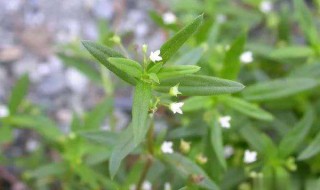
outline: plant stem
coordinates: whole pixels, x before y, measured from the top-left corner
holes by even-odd
[[[151,121],[149,130],[147,136],[147,148],[148,150],[147,161],[144,167],[141,175],[137,185],[137,190],[141,190],[142,185],[152,164],[153,160],[154,149],[153,148],[153,141],[154,129],[154,125],[153,121]]]

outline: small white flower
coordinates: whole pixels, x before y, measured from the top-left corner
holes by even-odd
[[[170,88],[169,94],[172,96],[178,96],[176,95],[181,94],[181,92],[179,92],[178,88],[179,84],[176,85]]]
[[[177,19],[175,15],[171,12],[167,12],[163,14],[162,17],[164,23],[168,25],[170,24],[174,24],[175,23]]]
[[[231,125],[230,124],[231,117],[229,116],[222,116],[224,117],[219,117],[219,122],[221,126],[221,127],[226,128],[230,128]]]
[[[152,184],[148,181],[144,181],[142,185],[142,190],[152,190]]]
[[[173,103],[171,103],[170,106],[170,110],[175,114],[176,113],[183,114],[182,109],[181,111],[181,107],[185,104],[182,102],[177,102],[179,103],[175,102]]]
[[[161,150],[163,153],[172,154],[174,152],[172,146],[173,146],[173,142],[169,141],[164,141],[161,146]]]
[[[172,190],[171,185],[169,182],[166,182],[164,185],[164,190]]]
[[[150,53],[150,57],[149,57],[152,62],[161,61],[162,59],[162,57],[160,55],[160,50],[156,50],[156,51]]]
[[[273,7],[272,2],[267,0],[266,1],[262,1],[259,6],[260,11],[263,13],[268,13],[272,11]]]
[[[245,51],[247,52],[243,52],[240,56],[240,61],[245,64],[251,63],[253,60],[253,53],[250,51]]]
[[[227,158],[228,158],[234,154],[234,148],[232,146],[228,145],[227,144],[224,148],[224,157]]]
[[[0,105],[0,118],[7,117],[9,114],[9,108],[8,110],[7,106],[3,105]]]
[[[244,159],[243,161],[246,163],[251,163],[256,161],[257,159],[257,152],[248,150],[245,150]]]
[[[225,15],[223,14],[218,14],[216,17],[216,21],[221,24],[226,22],[226,18],[227,19]]]
[[[33,139],[31,139],[27,141],[26,144],[26,150],[29,152],[33,152],[38,149],[39,145],[39,142]]]

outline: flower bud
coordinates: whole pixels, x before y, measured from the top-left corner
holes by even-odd
[[[181,139],[180,144],[180,151],[185,154],[186,154],[190,151],[190,147],[191,143],[183,140],[184,139]]]

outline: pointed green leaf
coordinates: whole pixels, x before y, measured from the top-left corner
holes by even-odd
[[[105,131],[97,130],[95,131],[83,131],[79,133],[80,135],[84,137],[88,140],[93,142],[96,143],[107,146],[112,146],[116,144],[117,140],[119,137],[118,133],[113,132],[109,131]]]
[[[218,78],[214,77],[198,75],[186,75],[184,76],[167,79],[162,81],[160,81],[160,85],[155,87],[155,90],[160,91],[158,92],[168,93],[171,87],[172,87],[179,83],[179,91],[183,94],[181,95],[190,96],[209,96],[219,94],[233,93],[241,90],[245,87],[243,85],[237,82],[232,81]]]
[[[227,168],[226,159],[225,161],[224,153],[223,140],[222,133],[221,129],[222,127],[218,125],[217,120],[218,119],[211,121],[210,128],[210,138],[211,146],[213,147],[213,151],[214,151],[220,164],[224,170]]]
[[[109,165],[109,171],[112,179],[114,177],[119,169],[122,161],[124,158],[134,150],[137,144],[134,141],[133,136],[133,132],[132,125],[129,125],[127,129],[122,132],[119,137],[117,142],[115,143],[117,144],[114,148],[111,155]]]
[[[296,11],[298,20],[299,23],[301,28],[305,35],[306,40],[311,44],[315,46],[318,46],[320,41],[318,35],[317,29],[315,24],[313,20],[313,17],[310,11],[304,2],[305,1],[298,0],[294,0],[294,7]]]
[[[270,54],[269,56],[272,58],[277,59],[303,58],[306,58],[314,55],[314,51],[310,47],[302,46],[291,46],[287,47],[282,47],[278,49],[273,50]]]
[[[29,86],[29,78],[27,74],[25,74],[17,81],[13,89],[12,90],[10,98],[8,104],[10,114],[13,114],[17,112],[19,106],[22,102],[25,96],[27,95]]]
[[[295,151],[298,147],[303,141],[312,126],[312,125],[314,118],[314,113],[312,109],[309,109],[299,123],[298,123],[285,135],[280,143],[279,148],[279,152],[281,157],[285,158]]]
[[[134,137],[134,141],[137,143],[143,140],[147,132],[149,126],[147,124],[148,114],[150,101],[152,97],[151,85],[141,81],[139,81],[136,86],[135,88],[133,100],[132,113],[132,124]]]
[[[236,79],[240,70],[240,56],[243,52],[244,47],[246,40],[246,35],[240,35],[233,43],[230,48],[226,53],[224,60],[222,69],[221,73],[221,77],[224,78],[233,80]]]
[[[257,119],[269,121],[273,120],[273,115],[259,107],[257,104],[250,103],[246,101],[239,98],[228,96],[224,96],[219,98],[224,102],[224,104],[229,107],[250,117]]]
[[[172,65],[174,66],[170,66],[164,67],[159,71],[157,75],[160,80],[166,79],[168,78],[177,77],[182,75],[191,74],[198,72],[200,69],[200,67],[199,66],[191,65]]]
[[[108,61],[114,66],[120,70],[134,77],[139,78],[142,74],[143,69],[140,64],[135,61],[129,59],[123,58],[109,58]]]
[[[199,61],[206,50],[207,49],[207,45],[203,45],[201,46],[200,46],[191,50],[190,51],[183,54],[182,55],[175,63],[177,65],[196,65]]]
[[[297,67],[290,72],[288,77],[297,78],[299,78],[307,76],[309,78],[313,78],[319,80],[320,80],[320,63],[316,62],[317,63],[307,63]]]
[[[159,84],[160,82],[158,77],[157,74],[153,73],[149,73],[148,75],[150,79],[154,82]]]
[[[187,180],[191,175],[195,175],[199,177],[202,177],[203,179],[202,181],[196,184],[197,186],[212,190],[217,190],[219,189],[215,182],[210,179],[207,174],[203,171],[201,167],[200,167],[188,158],[181,155],[177,153],[175,153],[171,154],[165,155],[164,160],[170,164],[171,165],[173,169],[177,170],[177,171],[181,176],[182,177]]]
[[[182,109],[185,112],[192,111],[196,111],[198,110],[207,108],[211,106],[213,101],[211,97],[207,97],[195,96],[193,97],[191,97],[185,100]]]
[[[320,132],[318,132],[318,133],[311,143],[299,154],[298,158],[299,160],[303,160],[308,159],[316,155],[320,152]]]
[[[261,101],[270,100],[287,97],[293,95],[297,94],[304,91],[311,89],[317,86],[318,85],[317,81],[313,79],[303,78],[289,78],[287,79],[278,79],[270,81],[255,84],[246,88],[243,92],[243,95],[245,99],[255,101]]]
[[[271,156],[271,153],[274,153],[276,149],[276,148],[272,140],[266,135],[262,133],[255,128],[248,125],[243,125],[245,126],[241,127],[240,132],[241,136],[247,141],[249,145],[262,155]]]
[[[123,80],[129,83],[130,84],[134,85],[136,84],[136,80],[135,78],[120,70],[109,62],[108,59],[110,57],[118,57],[123,58],[123,56],[119,53],[107,47],[90,41],[82,41],[82,43],[86,49],[90,52],[92,56],[96,58],[99,62],[115,74]]]
[[[200,15],[193,21],[182,29],[177,33],[170,39],[164,44],[162,46],[160,50],[162,59],[163,59],[163,63],[165,63],[169,60],[171,56],[175,54],[184,43],[196,32],[201,23],[203,19],[203,15]]]

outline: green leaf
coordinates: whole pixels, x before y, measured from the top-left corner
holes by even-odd
[[[70,56],[62,53],[58,53],[59,58],[62,59],[63,63],[67,65],[68,66],[76,68],[79,71],[85,75],[90,79],[95,82],[99,84],[101,84],[101,80],[99,72],[97,69],[88,63],[90,60],[79,57],[74,56]]]
[[[314,53],[313,49],[310,48],[305,46],[291,46],[287,47],[282,47],[278,49],[276,49],[271,52],[269,56],[272,58],[278,59],[282,59],[299,58],[306,58],[314,55]]]
[[[271,156],[271,153],[274,153],[276,149],[276,148],[271,139],[266,135],[257,130],[257,129],[246,124],[244,124],[241,128],[239,132],[252,148],[259,152],[260,154],[268,156]]]
[[[166,79],[188,74],[192,74],[199,71],[200,69],[200,67],[199,66],[191,65],[172,65],[174,66],[170,66],[164,67],[159,71],[157,75],[160,80]]]
[[[200,46],[191,50],[190,51],[183,54],[182,55],[175,63],[177,65],[196,65],[199,61],[206,50],[207,49],[207,45],[203,45],[201,46]]]
[[[4,119],[3,122],[8,125],[19,128],[26,129],[30,129],[34,130],[45,137],[46,138],[50,140],[56,141],[62,134],[57,127],[53,121],[46,117],[42,116],[22,115],[13,115],[15,116],[10,116]]]
[[[246,101],[239,98],[228,96],[222,96],[224,97],[219,97],[225,105],[235,110],[248,116],[256,119],[269,121],[273,120],[273,115],[268,112],[260,108],[258,105],[250,103]]]
[[[132,115],[132,123],[134,138],[134,142],[138,143],[143,140],[146,134],[149,127],[147,124],[148,115],[149,107],[150,100],[152,99],[152,93],[150,84],[141,81],[139,82],[138,82],[135,88],[133,100]]]
[[[164,156],[164,160],[169,163],[172,167],[173,169],[177,170],[180,175],[185,179],[187,179],[192,175],[200,177],[200,176],[203,177],[203,180],[195,185],[212,190],[216,190],[219,189],[215,182],[211,180],[205,172],[196,164],[188,158],[181,155],[177,153],[172,153],[174,154],[169,154]]]
[[[148,75],[150,79],[154,82],[159,84],[160,82],[158,77],[157,74],[153,73],[149,73]]]
[[[29,83],[29,78],[27,74],[25,74],[18,80],[12,90],[10,98],[8,104],[10,114],[15,114],[17,111],[19,106],[22,102],[24,98],[28,93]]]
[[[226,53],[224,60],[223,65],[221,72],[221,76],[222,78],[231,79],[236,79],[240,70],[240,56],[243,52],[244,47],[246,40],[246,35],[240,35],[233,43],[230,48]]]
[[[98,130],[94,131],[83,131],[79,133],[80,135],[84,137],[88,140],[99,144],[107,146],[111,146],[115,145],[116,142],[119,137],[118,133],[113,132],[109,131],[105,131]]]
[[[310,11],[304,2],[305,1],[298,0],[294,0],[294,7],[296,11],[298,20],[299,23],[301,28],[305,35],[306,40],[311,44],[314,46],[318,46],[319,45],[319,41],[317,29],[315,24],[313,20],[313,17]]]
[[[164,44],[162,46],[160,49],[162,59],[163,63],[166,63],[179,49],[197,30],[201,23],[203,19],[203,15],[200,15],[194,20],[193,21],[178,32],[170,39]]]
[[[108,61],[114,66],[120,70],[134,77],[139,78],[142,74],[143,69],[140,64],[135,61],[129,59],[123,58],[109,58]]]
[[[232,81],[218,78],[214,77],[198,75],[184,75],[186,76],[177,77],[168,79],[161,81],[160,85],[155,87],[155,90],[160,91],[158,92],[168,93],[170,88],[174,86],[179,83],[179,91],[183,94],[181,95],[190,96],[208,96],[220,94],[232,93],[237,92],[243,89],[244,87],[243,85],[237,82]]]
[[[184,112],[195,111],[202,109],[204,109],[210,107],[212,105],[212,101],[213,102],[211,97],[207,97],[195,96],[196,97],[191,97],[185,100],[182,109]]]
[[[120,167],[122,160],[136,148],[137,143],[134,142],[132,125],[130,124],[127,129],[120,134],[120,137],[119,137],[115,147],[114,148],[111,155],[109,165],[109,171],[112,179],[115,176]]]
[[[108,59],[110,57],[118,57],[123,58],[123,56],[119,53],[105,46],[89,41],[82,41],[82,43],[86,49],[90,52],[93,57],[95,58],[103,65],[119,77],[123,80],[127,82],[132,85],[135,85],[136,83],[136,79],[128,74],[120,70],[109,62]]]
[[[43,179],[48,177],[57,176],[61,175],[66,172],[67,168],[66,164],[63,162],[53,162],[55,163],[50,163],[39,167],[32,171],[26,173],[25,175],[29,178],[36,178]]]
[[[320,80],[320,63],[313,63],[309,64],[304,64],[300,66],[297,67],[290,72],[288,77],[297,78],[305,77],[312,78],[319,80]]]
[[[259,83],[256,84],[248,87],[243,91],[243,95],[245,99],[255,101],[261,101],[270,100],[288,97],[313,88],[317,86],[318,85],[317,81],[313,79],[303,78],[288,78],[286,79],[278,79],[270,81]]]
[[[318,132],[318,133],[311,143],[299,154],[298,159],[299,160],[303,160],[308,159],[316,155],[320,152],[320,132]]]
[[[279,152],[281,157],[285,158],[295,151],[301,144],[311,128],[314,120],[314,113],[312,109],[309,109],[300,122],[295,125],[283,138],[280,143],[279,148]]]
[[[215,153],[220,164],[225,171],[227,167],[226,161],[224,156],[224,152],[223,141],[222,133],[221,129],[222,127],[218,125],[217,120],[216,118],[215,120],[211,121],[210,130],[210,140],[212,148]]]
[[[102,123],[105,119],[107,114],[109,114],[112,112],[113,108],[113,100],[109,98],[108,98],[99,104],[91,111],[86,115],[84,121],[84,125],[83,129],[89,130],[88,129],[92,130],[99,129]]]

